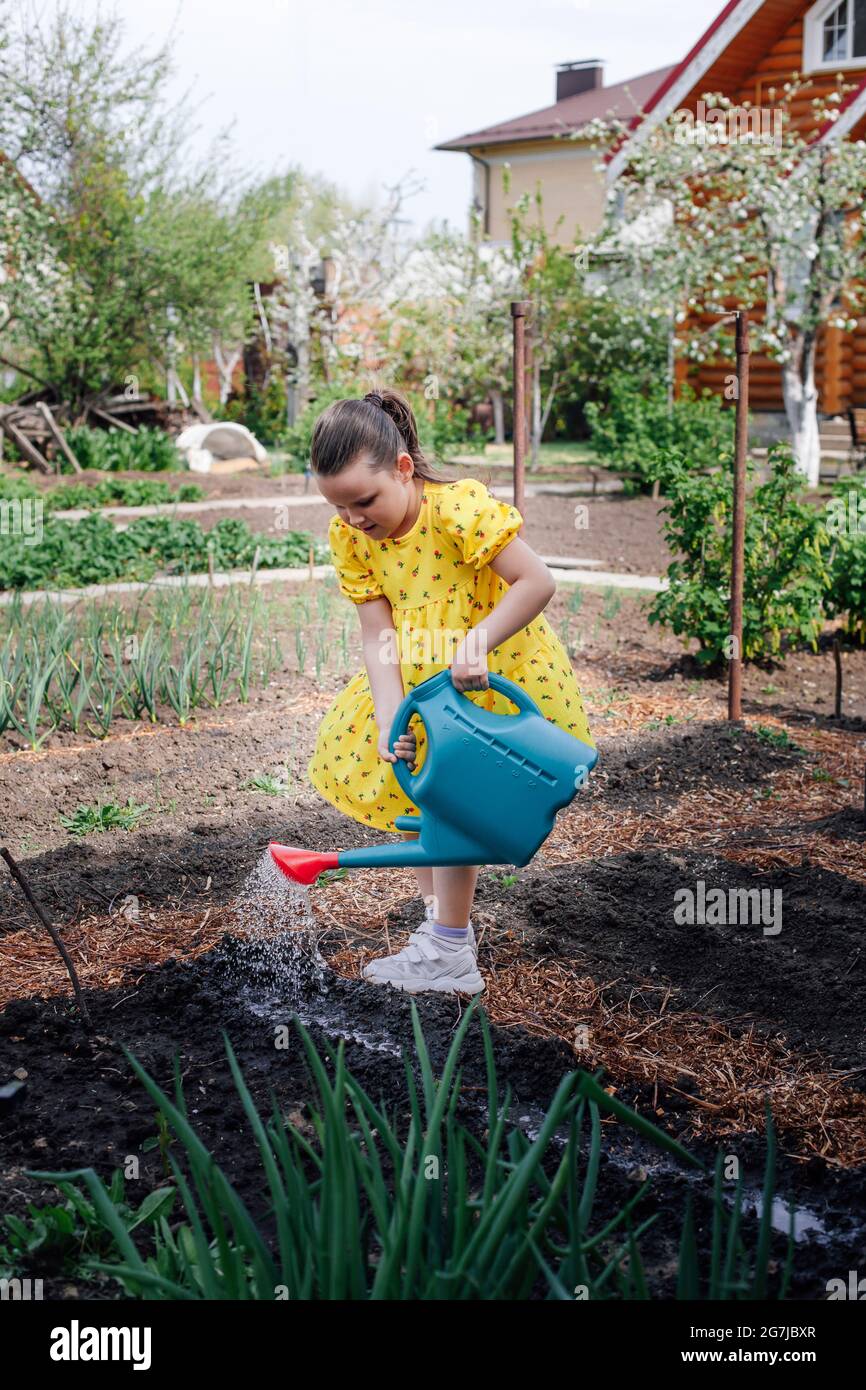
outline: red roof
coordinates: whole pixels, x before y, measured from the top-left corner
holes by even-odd
[[[613,114],[623,118],[641,111],[648,98],[656,92],[672,71],[673,67],[666,67],[632,78],[626,82],[588,90],[563,99],[550,106],[527,114],[436,145],[436,150],[464,150],[473,146],[532,140],[542,140],[573,133],[595,118],[605,118]]]

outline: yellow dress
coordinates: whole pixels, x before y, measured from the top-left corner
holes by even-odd
[[[524,519],[516,508],[491,496],[483,483],[468,478],[446,483],[425,482],[418,518],[406,535],[374,540],[334,515],[329,526],[329,542],[341,592],[356,604],[384,594],[391,604],[404,693],[451,664],[454,647],[470,628],[487,616],[510,587],[488,564],[519,533]],[[365,667],[354,676],[324,714],[307,771],[313,785],[327,801],[362,824],[397,833],[393,818],[420,812],[399,785],[390,764],[377,751],[378,734],[367,673]],[[542,613],[488,653],[488,669],[522,684],[547,718],[593,747],[580,693],[567,654]],[[500,693],[491,690],[466,692],[466,698],[496,713],[515,714],[516,706]],[[427,744],[422,723],[416,714],[409,725],[416,734],[415,772],[422,768]]]

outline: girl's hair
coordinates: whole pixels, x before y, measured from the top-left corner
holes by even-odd
[[[453,481],[439,472],[426,458],[419,444],[415,416],[406,398],[388,387],[378,391],[371,391],[362,399],[349,398],[335,401],[325,409],[316,421],[311,441],[311,465],[314,473],[324,476],[336,475],[365,453],[374,469],[392,469],[400,452],[408,452],[413,460],[415,474],[431,482]]]

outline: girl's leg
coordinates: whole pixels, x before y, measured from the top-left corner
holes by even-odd
[[[435,915],[436,905],[434,894],[433,869],[429,867],[419,867],[414,868],[420,894],[428,906],[433,905]],[[400,832],[404,840],[411,840],[419,838],[416,832]]]
[[[442,925],[458,929],[467,929],[480,866],[437,866],[435,867],[416,867],[415,871],[420,893],[428,905],[432,903],[434,917]],[[402,838],[409,840],[419,838],[416,832],[401,832]]]
[[[432,869],[435,916],[440,925],[461,930],[467,930],[480,866],[459,865],[455,866],[436,866]]]

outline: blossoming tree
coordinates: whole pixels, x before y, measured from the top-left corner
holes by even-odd
[[[730,312],[735,307],[752,311],[753,347],[780,363],[786,414],[797,467],[813,486],[818,481],[820,460],[815,369],[819,333],[824,325],[852,331],[858,310],[866,303],[866,212],[862,193],[866,184],[866,142],[834,138],[834,129],[848,90],[840,78],[827,99],[814,98],[807,127],[792,118],[792,101],[805,84],[797,77],[778,92],[768,92],[769,108],[738,107],[719,94],[706,94],[700,120],[690,112],[676,111],[630,142],[626,166],[610,196],[610,214],[592,249],[602,258],[614,246],[636,265],[654,300],[667,295],[677,321],[689,327],[678,336],[677,349],[696,361],[730,353]],[[630,137],[624,122],[595,121],[593,136],[610,150]],[[623,233],[640,222],[653,229],[649,235],[630,237]],[[699,314],[716,316],[710,329],[691,328]],[[661,220],[647,215],[661,207],[668,214]]]

